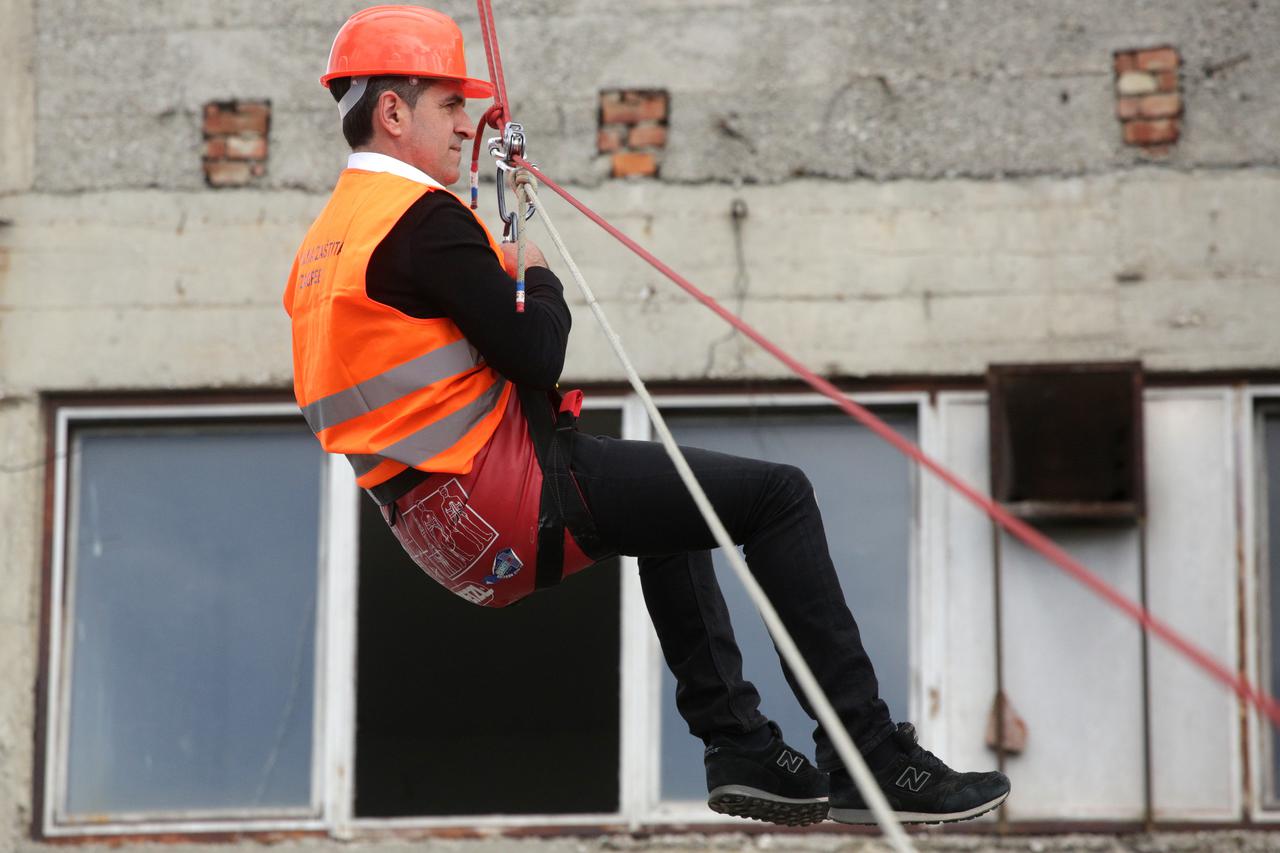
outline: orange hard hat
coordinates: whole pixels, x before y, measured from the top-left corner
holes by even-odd
[[[494,93],[490,82],[467,76],[462,33],[457,24],[447,15],[427,8],[405,5],[385,5],[367,8],[352,15],[337,33],[329,57],[327,71],[320,81],[327,89],[331,80],[336,78],[392,75],[456,80],[461,82],[463,97],[488,98]]]

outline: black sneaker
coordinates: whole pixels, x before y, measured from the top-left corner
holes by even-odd
[[[803,754],[784,743],[778,725],[770,722],[773,738],[766,746],[754,751],[725,745],[707,747],[704,756],[709,794],[708,805],[715,812],[791,826],[801,826],[824,821],[828,812],[828,786],[826,776],[815,768]]]
[[[1004,802],[1010,791],[1009,779],[998,771],[982,773],[960,773],[948,767],[934,755],[918,745],[914,727],[909,723],[900,723],[892,736],[901,748],[901,753],[884,768],[873,775],[899,821],[903,823],[938,823],[968,820],[990,811]],[[830,774],[830,817],[836,821],[852,824],[875,824],[874,814],[864,802],[848,772],[841,768]]]

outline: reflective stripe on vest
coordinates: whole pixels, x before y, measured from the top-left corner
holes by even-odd
[[[425,354],[347,389],[320,399],[302,407],[302,415],[315,433],[365,414],[399,399],[419,389],[478,366],[482,362],[477,351],[464,338]]]
[[[480,421],[490,413],[501,398],[508,382],[501,379],[479,397],[456,411],[372,455],[350,454],[346,455],[359,477],[365,475],[387,459],[403,463],[409,467],[416,467],[445,451],[478,425]]]

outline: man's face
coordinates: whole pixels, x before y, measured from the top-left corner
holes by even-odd
[[[462,144],[475,137],[475,129],[465,110],[466,100],[461,94],[461,84],[454,81],[438,80],[431,83],[419,97],[416,106],[410,110],[410,118],[403,141],[405,160],[444,185],[450,185],[458,181]]]

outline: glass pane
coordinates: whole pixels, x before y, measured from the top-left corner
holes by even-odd
[[[679,443],[744,456],[794,464],[804,470],[815,487],[833,560],[843,589],[877,672],[882,696],[896,720],[905,719],[909,691],[908,622],[909,541],[914,502],[909,466],[900,453],[843,414],[825,412],[761,413],[671,413],[666,416]],[[714,563],[744,659],[744,674],[762,694],[761,712],[780,724],[789,742],[812,756],[813,723],[800,707],[787,685],[766,628],[735,575],[717,550]],[[664,800],[706,799],[701,742],[691,737],[674,704],[674,679],[663,667],[661,789]],[[914,441],[917,433],[915,411],[877,412],[898,431]]]
[[[74,439],[76,477],[73,484],[69,571],[72,618],[68,635],[71,669],[65,811],[69,816],[309,805],[310,799],[321,450],[305,428],[263,426],[81,430]]]
[[[1280,686],[1280,412],[1268,410],[1263,417],[1264,437],[1266,515],[1263,520],[1268,552],[1265,556],[1267,560],[1268,617],[1263,624],[1269,624],[1270,692],[1272,696]],[[1273,802],[1280,801],[1280,750],[1280,738],[1273,727],[1266,726],[1271,749],[1270,764],[1270,797]]]
[[[496,610],[471,605],[434,582],[407,556],[386,525],[375,503],[365,498],[361,508],[355,814],[360,817],[497,814],[613,813],[618,810],[620,651],[620,582],[617,558],[606,560],[508,608]],[[621,423],[617,411],[584,411],[581,430],[616,437]]]

